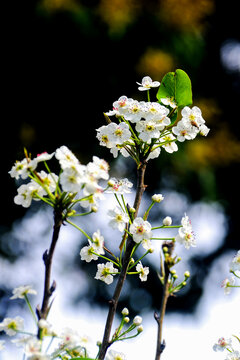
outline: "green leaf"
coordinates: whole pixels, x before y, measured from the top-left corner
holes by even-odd
[[[167,73],[163,78],[157,94],[157,98],[160,102],[162,98],[171,98],[176,102],[178,107],[182,107],[187,106],[192,104],[192,92],[191,81],[187,74],[181,69],[177,69],[175,73],[171,72]]]

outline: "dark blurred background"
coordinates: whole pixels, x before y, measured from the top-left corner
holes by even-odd
[[[150,195],[162,187],[179,191],[192,201],[216,201],[223,206],[228,221],[228,232],[223,245],[211,254],[194,256],[191,260],[201,277],[207,276],[211,263],[227,249],[239,249],[239,169],[240,139],[239,135],[240,53],[238,14],[235,1],[194,0],[81,0],[27,0],[23,2],[7,2],[1,15],[3,25],[2,66],[3,111],[1,130],[2,135],[1,146],[2,159],[1,172],[1,200],[0,257],[14,263],[22,253],[22,247],[18,249],[17,240],[8,235],[8,240],[12,245],[6,244],[6,234],[10,234],[14,221],[23,217],[27,211],[12,202],[16,191],[16,185],[8,173],[16,159],[22,160],[24,146],[35,156],[44,151],[52,152],[63,143],[76,153],[83,164],[90,161],[93,154],[103,157],[113,166],[115,161],[107,149],[99,146],[94,130],[104,124],[103,112],[111,109],[112,103],[122,95],[142,99],[142,94],[137,91],[136,81],[140,82],[143,76],[148,75],[160,81],[165,73],[180,68],[187,72],[192,81],[194,105],[200,106],[207,124],[211,129],[208,137],[181,144],[179,152],[166,156],[163,151],[157,160],[151,161],[146,178],[147,191]],[[171,309],[192,311],[202,293],[201,283],[193,278],[192,285],[177,301],[170,304]],[[0,293],[2,300],[0,316],[4,317],[7,304],[6,298],[11,290],[2,278]],[[91,297],[92,301],[106,301],[106,291],[96,280],[93,286],[98,286],[98,291],[84,294]],[[145,289],[154,300],[157,278],[153,276],[151,282],[146,284]],[[133,165],[127,177],[134,180]],[[75,262],[84,270],[85,264],[79,264],[79,259]],[[152,307],[156,305],[152,299]]]

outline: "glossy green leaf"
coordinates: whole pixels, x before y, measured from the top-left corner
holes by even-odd
[[[157,98],[160,102],[162,98],[171,98],[177,103],[178,107],[182,107],[187,106],[192,104],[192,92],[191,81],[187,74],[181,69],[177,69],[175,73],[171,72],[167,73],[163,78],[157,94]]]

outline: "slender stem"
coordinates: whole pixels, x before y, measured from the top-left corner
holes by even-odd
[[[156,355],[155,360],[160,360],[161,355],[165,347],[165,341],[162,340],[163,326],[163,320],[165,315],[167,302],[170,294],[169,289],[169,279],[170,271],[169,266],[165,259],[163,267],[161,263],[161,267],[162,269],[161,271],[165,273],[161,274],[164,276],[163,285],[162,297],[161,299],[160,312],[159,317],[155,312],[155,318],[157,322],[158,327],[157,340]],[[172,256],[173,246],[172,246],[170,247],[169,248],[169,255]]]
[[[52,285],[51,284],[51,273],[53,256],[56,245],[58,239],[61,226],[63,221],[62,218],[62,214],[61,210],[57,209],[58,210],[55,209],[54,217],[54,221],[53,234],[51,244],[49,250],[46,250],[43,255],[43,260],[45,265],[45,269],[44,290],[43,299],[41,309],[37,309],[37,314],[39,319],[46,319],[48,314],[49,308],[49,301],[52,294],[55,289],[56,285],[54,281]]]
[[[112,326],[116,311],[120,295],[125,281],[128,268],[129,264],[131,258],[132,250],[135,244],[130,235],[127,240],[126,250],[124,256],[123,255],[122,267],[116,286],[112,299],[109,302],[109,309],[107,319],[106,321],[104,334],[99,354],[99,360],[103,360],[108,348],[111,344],[110,338]],[[144,182],[144,178],[146,167],[146,162],[139,164],[137,171],[137,187],[135,199],[134,203],[134,207],[136,211],[134,215],[135,217],[137,216],[141,201],[145,188]]]
[[[24,297],[30,311],[36,324],[38,323],[38,321],[36,317],[35,313],[32,308],[31,304],[28,298],[27,294],[25,294]]]

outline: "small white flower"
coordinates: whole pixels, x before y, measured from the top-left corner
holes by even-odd
[[[171,226],[172,222],[172,218],[169,216],[168,216],[164,218],[163,221],[163,225],[166,226]]]
[[[213,350],[217,352],[217,351],[221,351],[221,352],[227,348],[231,347],[231,339],[226,339],[222,337],[220,338],[219,338],[217,343],[213,345]]]
[[[168,98],[161,98],[161,102],[166,106],[170,106],[172,108],[176,108],[177,106],[176,102],[171,98],[167,97]]]
[[[104,237],[101,235],[100,230],[97,230],[97,231],[93,233],[92,237],[92,241],[99,255],[100,254],[104,254],[104,248],[103,250],[104,242]]]
[[[133,185],[127,178],[121,179],[111,178],[108,183],[109,187],[107,191],[105,192],[110,193],[116,193],[120,194],[129,193],[131,192],[130,188],[131,189]]]
[[[123,123],[117,124],[112,122],[108,125],[109,135],[110,142],[120,145],[129,140],[131,136],[131,131],[130,133],[129,127],[126,123],[122,122]]]
[[[115,143],[111,141],[110,140],[111,133],[110,132],[108,125],[104,125],[97,129],[96,128],[97,134],[96,136],[99,141],[100,141],[100,145],[103,146],[108,147],[106,148],[111,148],[115,146]]]
[[[119,352],[117,352],[113,350],[109,350],[107,353],[106,358],[106,360],[126,360],[126,358],[124,354]]]
[[[179,232],[175,239],[179,243],[184,245],[186,249],[189,249],[191,246],[194,247],[196,246],[196,243],[194,235],[192,231],[192,229],[185,227],[181,227],[179,230]]]
[[[41,341],[38,339],[34,337],[30,337],[27,342],[26,342],[24,351],[26,355],[39,355],[41,352]]]
[[[205,124],[201,124],[199,127],[199,134],[202,136],[207,136],[210,130]]]
[[[134,325],[139,326],[142,324],[142,317],[137,315],[137,316],[134,317],[133,322]]]
[[[226,360],[240,360],[240,353],[237,351],[233,351],[232,353],[228,353],[227,356]]]
[[[128,224],[128,218],[127,214],[123,212],[121,208],[119,206],[115,206],[115,208],[113,209],[108,210],[107,215],[111,217],[112,218],[109,223],[109,224],[113,229],[117,229],[121,232],[123,232],[127,222]]]
[[[151,225],[148,221],[144,221],[141,217],[137,217],[130,226],[129,232],[133,235],[133,240],[137,243],[141,242],[144,239],[150,239],[152,235],[151,229]]]
[[[236,272],[234,271],[240,271],[240,249],[234,257],[230,264],[230,271]]]
[[[145,103],[143,102],[138,102],[137,100],[129,99],[128,98],[128,103],[126,109],[124,109],[123,115],[125,119],[132,122],[133,123],[137,123],[142,117],[143,116]]]
[[[165,149],[166,152],[171,153],[172,153],[178,150],[178,147],[176,143],[175,142],[176,139],[171,133],[160,138],[160,142],[165,143],[161,146]]]
[[[152,201],[159,203],[164,199],[163,195],[161,194],[154,194],[152,197]]]
[[[89,263],[90,262],[93,260],[97,260],[98,258],[99,257],[95,254],[98,253],[98,250],[94,244],[89,240],[89,245],[82,248],[80,252],[81,260],[84,260]]]
[[[148,90],[153,87],[158,87],[160,86],[160,82],[156,81],[152,81],[152,80],[149,76],[145,76],[142,80],[142,82],[140,83],[137,82],[138,85],[140,85],[138,88],[138,90],[143,91]]]
[[[150,119],[151,120],[140,120],[136,125],[136,129],[139,133],[139,138],[145,142],[149,142],[152,138],[159,138],[160,134],[159,128],[160,130],[161,125],[158,125],[155,121]]]
[[[55,154],[55,152],[54,152],[50,154],[46,153],[48,152],[44,152],[40,154],[37,154],[37,155],[36,159],[38,163],[43,161],[47,161],[51,159],[52,159],[52,158]]]
[[[45,185],[49,190],[50,192],[54,192],[56,189],[56,185],[58,181],[58,176],[56,174],[52,173],[49,174],[42,170],[39,174],[38,172],[38,174],[42,181],[44,187]],[[46,193],[45,194],[46,196]]]
[[[147,158],[147,161],[151,159],[157,158],[160,154],[161,150],[161,149],[162,148],[158,147],[152,150]]]
[[[5,318],[0,324],[0,331],[5,331],[7,335],[12,336],[16,335],[17,331],[22,330],[23,328],[23,322],[24,320],[20,317],[18,316],[14,318]]]
[[[66,329],[65,327],[60,335],[61,341],[61,347],[74,348],[78,346],[80,338],[78,332],[70,328],[66,327]]]
[[[182,120],[187,126],[191,126],[196,128],[199,129],[199,126],[205,123],[205,121],[202,116],[201,110],[197,107],[195,105],[192,109],[187,106],[183,108],[181,112],[183,118]]]
[[[92,174],[96,179],[101,179],[108,180],[109,178],[109,173],[108,175],[109,169],[109,164],[103,159],[98,158],[97,156],[93,156],[93,162],[88,163],[88,164],[86,168],[87,172]]]
[[[12,168],[9,172],[10,176],[18,180],[20,176],[23,179],[25,179],[29,176],[30,172],[35,170],[37,166],[37,160],[35,159],[32,160],[25,158],[21,161],[16,161],[15,165]]]
[[[62,169],[64,169],[70,167],[74,165],[78,165],[79,163],[78,159],[76,157],[72,152],[72,151],[67,148],[69,147],[62,145],[64,146],[62,146],[56,150],[55,157],[58,159]]]
[[[24,285],[26,286],[21,286],[14,289],[13,290],[13,296],[10,297],[10,299],[18,299],[16,298],[22,299],[26,296],[24,295],[31,294],[36,295],[37,293],[37,291],[33,289],[30,285]]]
[[[183,121],[179,121],[177,125],[178,126],[176,126],[172,128],[172,132],[177,136],[177,140],[180,142],[184,142],[186,140],[190,140],[194,139],[197,135],[199,130],[198,129],[197,127],[191,126],[189,124],[185,124]]]
[[[75,166],[69,167],[64,167],[63,171],[61,174],[60,179],[60,183],[64,191],[69,192],[75,193],[80,191],[82,186],[85,182],[86,180],[85,173],[86,167],[82,165],[78,164],[73,165]]]
[[[224,290],[224,294],[227,295],[230,293],[232,285],[233,287],[235,283],[235,278],[233,276],[229,279],[230,278],[227,278],[222,281],[221,286]]]
[[[136,267],[137,272],[139,272],[139,277],[141,281],[147,281],[147,276],[149,273],[149,268],[147,267],[143,267],[141,262],[139,262]]]
[[[113,267],[113,263],[112,262],[108,262],[105,264],[99,264],[97,265],[98,269],[96,274],[95,279],[100,280],[104,282],[109,285],[110,284],[113,282],[113,277],[118,271],[117,269]]]

